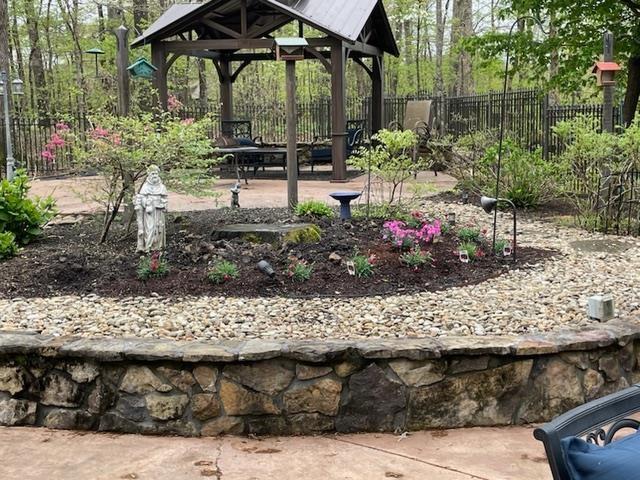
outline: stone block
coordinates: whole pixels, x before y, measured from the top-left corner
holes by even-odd
[[[6,426],[27,425],[31,425],[35,424],[36,417],[37,403],[28,400],[6,399],[4,400],[0,400],[0,425]]]
[[[250,415],[273,414],[279,414],[280,410],[275,404],[273,400],[270,396],[263,393],[255,392],[249,390],[228,380],[224,379],[221,382],[220,395],[225,411],[229,415]]]
[[[98,414],[106,411],[111,405],[115,397],[115,392],[110,389],[101,379],[98,379],[95,385],[87,397],[87,408],[90,413]]]
[[[108,412],[101,416],[98,428],[99,431],[112,431],[122,433],[138,434],[139,433],[154,433],[153,427],[132,421],[123,417],[117,413],[113,412]]]
[[[181,391],[185,393],[189,393],[194,385],[197,383],[191,372],[184,370],[179,370],[166,367],[160,367],[156,370],[167,379],[170,383]]]
[[[528,423],[543,422],[548,421],[556,416],[584,403],[585,399],[578,368],[566,363],[558,358],[552,358],[548,360],[542,360],[536,366],[535,372],[536,376],[531,387],[526,393],[519,415],[519,420]]]
[[[471,425],[503,425],[511,423],[522,396],[526,394],[528,381],[533,364],[532,360],[513,362],[494,369],[466,373],[455,377],[447,378],[440,382],[429,386],[411,389],[407,417],[407,429],[414,430],[432,428],[453,428]]]
[[[350,376],[348,384],[348,394],[336,420],[336,429],[341,432],[370,431],[390,431],[394,429],[395,416],[405,408],[407,399],[406,388],[403,384],[390,377],[376,364],[370,364],[367,368]]]
[[[18,366],[0,366],[0,391],[4,391],[14,395],[24,390],[26,385],[26,375],[22,368]]]
[[[120,390],[132,394],[146,394],[155,391],[163,385],[163,383],[149,368],[142,366],[130,366],[126,371],[120,385]]]
[[[605,381],[602,375],[598,371],[591,369],[585,371],[583,379],[583,386],[586,399],[588,401],[592,400],[599,397],[599,393],[604,385]]]
[[[141,422],[145,420],[147,416],[147,407],[144,397],[124,395],[119,398],[115,408],[117,412],[127,419],[136,422]]]
[[[599,370],[603,372],[607,381],[616,381],[620,379],[622,375],[621,366],[616,354],[609,354],[601,356],[598,363]]]
[[[284,418],[277,416],[258,416],[246,420],[247,433],[251,435],[265,435],[269,436],[280,435],[287,435],[291,433],[289,426]]]
[[[202,436],[216,436],[228,434],[235,435],[243,433],[244,427],[242,419],[238,417],[233,417],[225,416],[227,417],[216,418],[205,423],[202,427],[200,432]]]
[[[100,373],[98,367],[94,363],[86,362],[71,362],[66,365],[66,370],[70,375],[73,381],[80,383],[87,383],[92,381],[97,378]]]
[[[78,410],[54,409],[46,415],[43,421],[43,426],[54,429],[77,430],[91,430],[95,423],[95,417],[86,411]]]
[[[444,362],[432,361],[415,361],[403,359],[389,361],[389,365],[402,381],[406,385],[412,387],[418,387],[430,385],[438,382],[445,378],[444,372],[446,369],[446,365]]]
[[[285,411],[289,413],[320,413],[331,416],[336,415],[338,411],[342,386],[341,382],[328,378],[323,378],[308,384],[304,384],[293,387],[284,393],[283,397],[284,407]]]
[[[277,361],[264,361],[251,364],[231,365],[225,367],[223,371],[224,376],[252,389],[270,395],[274,395],[282,391],[290,384],[294,377],[294,373],[281,362]]]
[[[209,392],[216,393],[216,385],[218,374],[218,370],[215,368],[204,366],[199,366],[193,369],[193,374],[197,382],[201,388],[205,392]]]
[[[178,418],[182,416],[189,402],[189,397],[183,394],[177,395],[164,395],[157,393],[152,393],[145,396],[146,405],[150,416],[159,420],[169,420]]]
[[[196,419],[203,421],[219,416],[221,412],[221,404],[215,394],[202,393],[204,394],[194,394],[191,400],[191,407],[193,415]]]
[[[335,374],[342,378],[346,378],[361,369],[362,361],[358,359],[351,359],[340,362],[334,366]]]
[[[40,402],[45,405],[64,407],[78,407],[81,400],[81,391],[78,385],[69,379],[63,374],[59,372],[51,372],[43,378],[43,389],[41,395]]]
[[[490,356],[486,355],[482,355],[480,356],[462,357],[451,360],[447,373],[447,374],[452,375],[469,372],[486,370],[489,366]]]
[[[332,372],[334,370],[330,367],[326,366],[311,366],[302,364],[298,364],[296,367],[296,377],[300,380],[308,380],[324,376]]]
[[[301,413],[287,417],[290,427],[290,433],[296,435],[307,435],[311,433],[320,433],[333,431],[335,427],[335,422],[334,418],[316,413]]]

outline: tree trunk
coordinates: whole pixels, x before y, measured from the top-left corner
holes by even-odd
[[[147,0],[133,0],[133,15],[134,27],[136,36],[141,34],[146,27],[148,23],[148,7]]]
[[[104,9],[103,5],[100,3],[97,4],[98,24],[98,37],[100,41],[100,42],[104,41],[106,28],[105,24]]]
[[[444,95],[443,62],[444,40],[446,18],[446,13],[447,9],[443,7],[443,0],[436,0],[436,27],[435,50],[435,92],[438,97]]]
[[[638,101],[640,96],[640,55],[636,55],[629,58],[628,69],[627,88],[625,94],[623,113],[623,120],[625,125],[629,126],[634,119],[638,105]]]
[[[455,80],[453,90],[455,95],[466,95],[470,94],[472,89],[471,66],[471,58],[470,53],[462,49],[461,44],[462,40],[473,35],[473,18],[471,0],[454,0],[453,7],[451,34],[451,47],[455,50],[454,55],[453,66],[455,74]]]
[[[11,33],[14,50],[16,54],[18,76],[25,81],[26,77],[24,67],[24,63],[17,19],[17,15],[15,5],[15,1],[12,8],[13,13],[12,16],[12,26]]]
[[[197,60],[198,68],[199,90],[199,102],[201,108],[206,109],[208,102],[208,93],[207,76],[205,59],[200,58]]]
[[[31,50],[30,48],[29,61],[30,77],[35,96],[38,111],[41,116],[45,116],[48,114],[47,89],[42,52],[40,45],[39,28],[38,20],[40,17],[40,7],[37,12],[32,0],[24,0],[25,21],[27,29]]]
[[[0,0],[0,70],[10,73],[10,69],[11,59],[9,47],[9,27],[8,4],[8,0]]]

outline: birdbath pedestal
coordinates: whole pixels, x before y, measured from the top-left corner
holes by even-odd
[[[344,220],[351,218],[351,214],[350,203],[351,201],[361,196],[361,192],[349,191],[343,191],[339,192],[335,192],[328,194],[333,198],[339,201],[341,206],[340,209],[340,218]]]

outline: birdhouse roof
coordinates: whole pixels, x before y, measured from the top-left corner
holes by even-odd
[[[153,71],[157,71],[157,67],[155,66],[146,59],[144,58],[139,58],[139,59],[127,68],[127,70],[132,71],[134,71],[140,67],[145,66],[152,69]]]
[[[617,71],[621,70],[621,66],[614,62],[610,62],[600,61],[601,62],[596,62],[592,70],[592,73],[595,73],[599,71]]]

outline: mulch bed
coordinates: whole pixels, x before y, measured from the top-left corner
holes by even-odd
[[[71,225],[54,225],[47,229],[45,238],[27,247],[17,256],[0,264],[0,298],[96,294],[115,297],[158,295],[176,297],[209,295],[254,297],[280,295],[294,297],[383,295],[438,290],[479,283],[502,274],[513,268],[522,268],[543,261],[553,255],[552,251],[525,247],[518,250],[518,263],[514,265],[509,258],[486,256],[466,265],[458,260],[455,233],[446,234],[428,248],[434,259],[433,265],[416,271],[400,264],[398,251],[381,241],[382,220],[325,221],[315,222],[322,228],[322,239],[319,243],[281,246],[251,243],[239,240],[212,240],[211,233],[216,226],[232,223],[299,222],[282,209],[221,209],[201,212],[170,215],[167,222],[167,258],[171,271],[165,278],[153,278],[145,282],[138,280],[136,273],[139,256],[135,251],[135,234],[122,240],[123,232],[116,228],[106,244],[97,244],[100,221],[98,217]],[[363,253],[374,253],[378,258],[374,277],[360,279],[348,275],[344,260],[351,256],[356,247]],[[240,277],[221,285],[213,285],[205,278],[209,262],[222,258],[235,262],[240,268]],[[285,275],[291,255],[315,264],[311,280],[303,283],[295,283]],[[269,279],[257,271],[256,264],[261,258],[269,261],[278,273],[274,279]],[[329,262],[329,255],[335,252],[343,258],[343,262]]]

